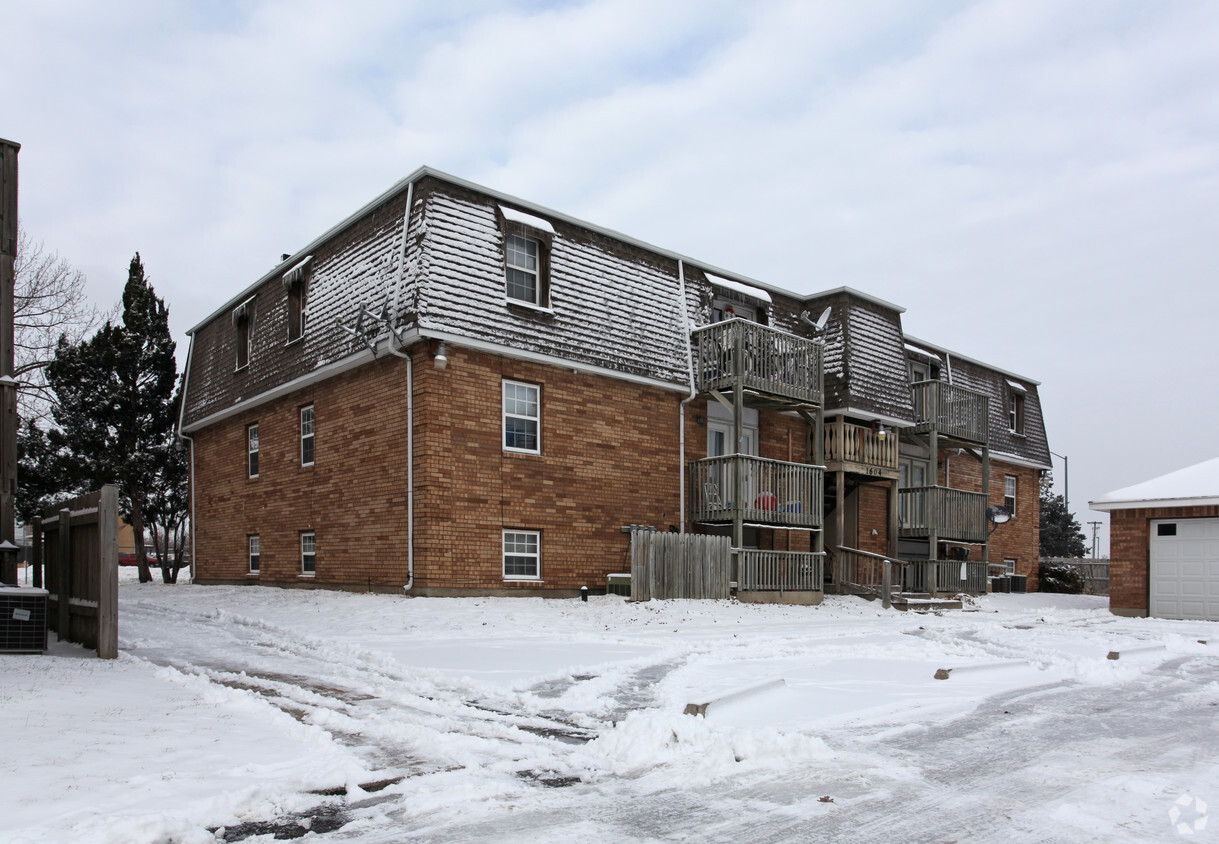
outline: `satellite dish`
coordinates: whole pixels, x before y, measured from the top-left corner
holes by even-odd
[[[801,321],[813,328],[818,337],[825,333],[828,321],[833,307],[827,306],[822,312],[816,322],[812,321],[807,310],[803,311],[800,316]]]

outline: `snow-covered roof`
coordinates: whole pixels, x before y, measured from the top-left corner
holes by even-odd
[[[504,205],[499,205],[499,208],[506,220],[519,223],[536,229],[554,234],[555,230],[550,222],[544,219],[518,210]]]
[[[1168,506],[1198,506],[1219,505],[1219,457],[1137,484],[1113,491],[1089,502],[1091,509],[1104,512],[1115,510]]]
[[[713,285],[733,291],[745,296],[768,304],[772,303],[772,296],[764,290],[717,276],[710,273],[705,273],[708,280]]]
[[[908,342],[903,345],[907,351],[921,356],[930,359],[938,361],[942,360],[939,355],[934,352],[921,348]]]

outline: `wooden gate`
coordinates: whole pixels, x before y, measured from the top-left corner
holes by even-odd
[[[60,641],[70,641],[96,650],[101,658],[117,658],[117,569],[118,495],[116,486],[106,485],[98,492],[72,500],[57,512],[45,511],[42,518],[34,520],[33,545],[34,565],[45,570],[45,587],[50,594],[48,620],[50,628],[58,634]]]

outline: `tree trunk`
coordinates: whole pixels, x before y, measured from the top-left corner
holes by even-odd
[[[142,500],[142,490],[138,499],[133,494],[131,510],[131,523],[140,583],[152,582],[153,578],[148,564],[143,541],[144,531],[143,515],[141,507],[137,504],[137,500]]]

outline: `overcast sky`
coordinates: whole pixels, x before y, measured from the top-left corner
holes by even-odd
[[[130,257],[139,250],[185,355],[185,331],[267,270],[423,163],[801,294],[848,285],[903,306],[906,332],[1040,381],[1051,449],[1070,458],[1070,500],[1081,523],[1107,516],[1087,510],[1087,499],[1218,455],[1219,199],[1219,3],[1032,0],[965,2],[750,2],[607,0],[584,2],[225,2],[1,0],[0,136],[20,143],[20,219],[26,231],[86,272],[95,301],[109,309],[120,297]]]

